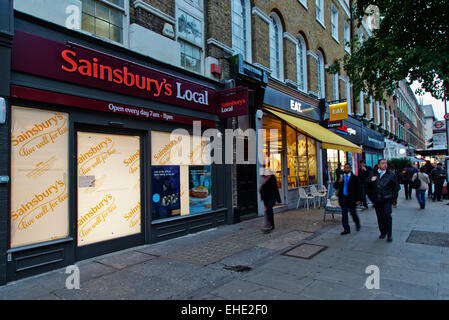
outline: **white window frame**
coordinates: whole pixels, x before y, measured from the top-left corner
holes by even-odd
[[[334,74],[333,77],[333,96],[334,100],[339,100],[339,76],[338,74]]]
[[[351,84],[349,78],[350,77],[346,77],[346,93],[347,107],[348,115],[352,114],[353,112],[352,113],[351,95]]]
[[[244,18],[245,24],[244,28],[245,44],[245,53],[242,53],[244,57],[244,58],[247,62],[252,63],[252,57],[251,24],[251,7],[250,0],[232,0],[231,3],[231,20],[232,18],[232,13],[234,10],[234,1],[241,1],[242,5],[244,8],[245,17]],[[237,54],[237,50],[234,49],[234,34],[232,31],[232,36],[233,48]],[[232,26],[231,24],[231,28],[232,30]]]
[[[360,109],[360,114],[364,114],[365,113],[365,109],[364,98],[365,94],[362,92],[360,92],[359,101],[360,99],[359,103]]]
[[[201,69],[199,74],[204,74],[205,68],[205,50],[204,46],[205,32],[204,6],[202,0],[199,1],[200,5],[199,7],[191,1],[187,0],[176,0],[175,15],[176,23],[175,27],[176,33],[176,40],[179,45],[179,40],[182,40],[190,45],[195,46],[201,50],[200,59],[201,59],[200,64]],[[201,47],[197,44],[191,42],[179,36],[178,27],[178,16],[180,10],[188,14],[201,21],[202,26],[201,29],[202,33],[201,38]],[[179,57],[180,67],[184,68],[181,64],[181,56]],[[185,69],[192,72],[197,73],[195,70]]]
[[[74,29],[77,31],[111,43],[122,46],[127,47],[129,46],[129,28],[130,22],[128,18],[129,14],[130,0],[123,0],[123,7],[114,4],[106,0],[96,0],[102,3],[121,12],[122,12],[122,42],[118,42],[108,38],[105,38],[90,32],[82,29],[82,20],[80,25],[80,29]],[[81,20],[82,18],[82,0],[81,3],[80,10]]]
[[[299,34],[297,37],[297,56],[296,54],[297,60],[297,75],[298,89],[302,91],[307,93],[307,89],[308,85],[307,82],[307,70],[308,72],[307,63],[307,50],[305,41],[302,35]],[[302,57],[302,63],[304,67],[304,72],[301,78],[300,69],[300,65],[298,59]],[[299,84],[299,79],[302,78],[303,88],[301,88]],[[302,49],[301,57],[299,57],[300,50],[299,45],[301,45]]]
[[[346,21],[344,21],[344,45],[343,43],[346,52],[351,53],[350,51],[350,47],[347,43],[350,41],[350,26],[348,22]]]
[[[269,36],[270,54],[270,70],[272,71],[270,75],[274,78],[278,80],[283,81],[284,80],[283,67],[283,32],[282,25],[280,19],[276,13],[272,12],[270,15]],[[272,34],[274,27],[275,23],[278,28],[278,32],[277,37],[278,45],[274,47],[277,52],[275,54],[279,53],[279,69],[277,74],[273,68],[272,63],[272,54],[273,56],[272,47]]]
[[[320,50],[318,50],[316,56],[317,54],[317,90],[318,98],[320,99],[325,98],[326,95],[325,90],[325,73],[324,66],[325,62],[324,61],[324,57]]]
[[[332,3],[331,6],[331,33],[333,38],[339,43],[338,37],[339,31],[339,11],[337,7]]]
[[[325,27],[324,20],[324,0],[316,0],[316,12],[315,17],[316,15],[316,20],[324,27]]]
[[[304,6],[305,9],[309,9],[308,8],[307,0],[298,0],[299,3]]]
[[[374,112],[373,107],[374,109],[373,103],[373,99],[371,95],[370,98],[369,113],[369,119],[371,120],[374,116]]]

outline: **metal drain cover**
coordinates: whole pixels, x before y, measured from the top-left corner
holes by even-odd
[[[306,259],[310,259],[319,253],[327,248],[326,246],[317,245],[313,244],[303,243],[281,254],[283,255],[300,258]]]
[[[427,245],[445,247],[449,247],[449,233],[432,232],[424,231],[412,230],[409,235],[408,240],[407,238],[406,242]]]

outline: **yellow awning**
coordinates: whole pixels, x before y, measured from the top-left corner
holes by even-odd
[[[282,113],[270,109],[266,109],[270,112],[294,126],[300,131],[304,133],[313,137],[318,140],[322,143],[322,148],[329,149],[333,149],[356,153],[362,153],[362,149],[358,146],[332,132],[316,123]]]

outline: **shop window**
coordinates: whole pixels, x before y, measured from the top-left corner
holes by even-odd
[[[12,106],[11,153],[11,247],[16,247],[64,238],[68,236],[69,225],[68,214],[68,114],[64,113]]]
[[[317,184],[318,179],[317,178],[317,159],[316,142],[314,139],[307,137],[307,142],[308,164],[308,181],[309,185],[316,184]]]
[[[298,167],[299,175],[299,184],[300,186],[304,186],[308,185],[308,168],[307,163],[308,159],[307,154],[307,138],[306,136],[302,134],[298,134],[298,155],[299,169]]]
[[[298,162],[297,139],[297,135],[296,130],[287,125],[286,128],[287,140],[286,138],[287,146],[287,150],[288,184],[289,189],[298,187],[298,176],[299,172],[298,167]]]
[[[78,210],[77,223],[78,229],[78,247],[90,244],[136,234],[141,232],[141,225],[140,148],[140,136],[133,136],[85,132],[77,132],[77,142],[78,202],[77,206]]]
[[[263,128],[265,132],[264,150],[263,150],[265,157],[265,167],[269,167],[276,177],[277,181],[278,187],[282,192],[282,154],[283,150],[282,135],[282,122],[277,118],[269,114],[265,113],[263,117]]]
[[[97,0],[82,0],[82,30],[86,31],[104,38],[112,40],[123,44],[123,16],[125,11],[124,8],[124,0],[105,0],[101,1]]]
[[[174,134],[154,131],[151,133],[152,159],[151,173],[152,175],[152,195],[151,199],[152,207],[152,220],[155,221],[159,219],[169,218],[179,216],[186,216],[206,212],[212,210],[212,171],[210,155],[209,140],[184,134]]]

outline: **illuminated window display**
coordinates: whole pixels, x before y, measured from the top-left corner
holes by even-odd
[[[202,138],[194,137],[187,135],[153,131],[151,135],[152,145],[152,219],[155,220],[179,216],[183,216],[207,212],[212,210],[212,171],[210,155],[209,140]]]
[[[11,247],[16,247],[68,237],[68,115],[64,113],[12,106],[11,155]]]
[[[272,115],[264,112],[263,123],[263,127],[266,131],[265,136],[264,152],[270,163],[270,169],[274,172],[278,182],[278,188],[282,191],[282,139],[283,125],[285,129],[286,136],[285,141],[286,145],[287,179],[288,189],[294,189],[300,186],[305,186],[313,184],[317,184],[317,161],[316,140],[309,137],[301,133],[295,128],[289,125]],[[274,129],[278,130],[278,136],[274,137],[270,137],[270,130]]]
[[[132,136],[85,132],[77,132],[78,146],[77,168],[78,174],[78,247],[94,243],[139,233],[141,232],[140,149],[140,136]]]

